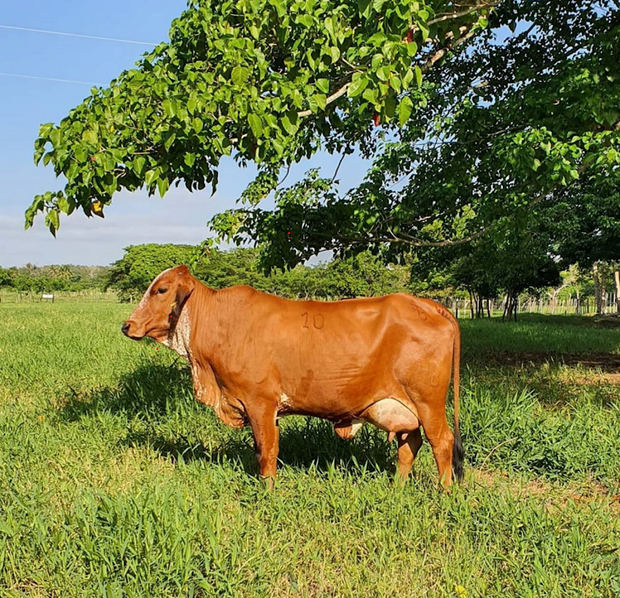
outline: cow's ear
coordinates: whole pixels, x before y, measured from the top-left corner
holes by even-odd
[[[186,276],[190,275],[190,273],[189,268],[185,265],[181,265],[176,268],[177,275],[182,276]]]
[[[190,277],[185,280],[183,280],[177,285],[174,304],[173,302],[170,317],[175,319],[179,317],[185,303],[194,290],[193,280]]]

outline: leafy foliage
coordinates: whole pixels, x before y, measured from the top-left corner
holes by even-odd
[[[257,289],[291,298],[306,298],[329,299],[381,295],[406,290],[410,271],[405,267],[386,268],[377,258],[368,253],[363,253],[346,260],[337,260],[311,267],[299,266],[288,271],[265,273],[260,267],[257,250],[241,248],[223,252],[214,248],[196,258],[197,248],[186,245],[167,245],[148,244],[126,247],[124,257],[112,266],[105,287],[115,289],[122,300],[138,299],[150,283],[162,270],[182,263],[189,264],[194,275],[211,287],[217,289],[235,285],[250,285]]]
[[[427,101],[420,89],[423,70],[427,70],[451,47],[482,27],[491,4],[485,0],[458,2],[449,1],[367,0],[192,0],[183,14],[171,24],[170,41],[159,45],[139,61],[136,68],[124,72],[106,88],[97,88],[58,125],[44,124],[35,143],[35,163],[52,164],[57,175],[66,177],[64,190],[37,195],[26,213],[26,225],[30,227],[37,212],[45,212],[47,225],[54,235],[60,224],[59,213],[70,214],[80,207],[87,215],[100,215],[121,188],[132,191],[145,186],[149,193],[164,195],[172,183],[184,183],[189,190],[217,184],[217,170],[221,157],[232,154],[242,165],[251,159],[261,165],[259,175],[244,196],[255,203],[275,186],[279,167],[313,154],[323,144],[333,152],[370,139],[374,112],[379,120],[405,123],[415,109]]]
[[[249,206],[213,220],[213,227],[223,236],[239,242],[258,241],[265,266],[289,266],[327,248],[343,255],[369,249],[393,261],[420,247],[442,247],[467,243],[485,236],[493,243],[507,243],[512,229],[524,231],[526,223],[538,228],[556,221],[556,240],[569,229],[578,233],[590,249],[600,240],[612,246],[620,226],[617,209],[620,177],[620,83],[618,77],[620,34],[617,9],[588,0],[567,4],[560,0],[542,4],[525,0],[505,0],[489,17],[489,29],[471,39],[466,52],[456,53],[439,69],[430,70],[423,87],[429,103],[424,110],[415,111],[398,133],[384,145],[362,184],[339,197],[331,180],[311,173],[306,180],[276,194],[275,210]]]
[[[14,267],[7,269],[0,268],[0,287],[12,288],[19,292],[38,293],[49,291],[79,291],[87,289],[100,289],[103,285],[108,268],[103,266],[52,265],[38,267],[28,263],[25,267]]]
[[[159,244],[148,244],[126,247],[124,256],[112,265],[105,285],[106,289],[113,288],[118,291],[122,300],[136,299],[147,289],[150,283],[161,271],[174,266],[188,263],[192,256],[193,247],[189,245]]]

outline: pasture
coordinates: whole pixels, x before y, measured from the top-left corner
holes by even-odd
[[[132,307],[115,303],[0,304],[0,596],[116,597],[128,596],[517,596],[620,596],[620,329],[575,316],[524,316],[521,322],[461,321],[463,338],[461,428],[466,455],[465,481],[448,495],[437,490],[437,475],[428,444],[423,444],[413,477],[403,488],[393,484],[395,445],[387,445],[386,435],[366,426],[350,444],[337,438],[329,423],[301,417],[282,420],[279,477],[272,493],[258,483],[250,431],[227,429],[208,409],[193,401],[189,371],[171,352],[150,342],[134,343],[123,337],[118,329]]]

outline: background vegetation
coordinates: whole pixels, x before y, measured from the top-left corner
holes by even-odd
[[[583,270],[577,263],[564,270],[544,253],[529,252],[530,244],[520,246],[522,252],[508,260],[501,249],[488,244],[461,250],[460,257],[452,262],[444,262],[431,252],[423,264],[418,257],[401,264],[387,265],[378,257],[366,252],[310,266],[299,265],[287,271],[273,270],[266,273],[260,263],[258,250],[246,248],[223,251],[187,245],[151,244],[126,247],[124,256],[110,267],[53,266],[0,269],[0,289],[5,290],[5,299],[23,295],[34,298],[45,292],[114,291],[121,301],[137,300],[157,274],[167,268],[183,263],[190,264],[195,275],[213,288],[221,288],[238,284],[248,284],[258,289],[291,298],[337,299],[359,296],[374,296],[397,292],[409,292],[438,299],[453,309],[459,307],[462,313],[480,317],[502,310],[507,314],[510,299],[517,300],[523,310],[557,313],[618,313],[620,289],[620,263],[596,261],[593,268]],[[538,261],[542,266],[530,267]]]

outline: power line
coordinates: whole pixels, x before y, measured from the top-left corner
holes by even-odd
[[[5,25],[0,24],[0,29],[21,31],[39,33],[62,36],[71,37],[90,39],[114,42],[148,46],[152,47],[157,45],[157,43],[107,37],[84,34],[63,32],[15,26]]]
[[[55,78],[33,75],[14,73],[0,72],[0,76],[27,79],[48,81],[66,83],[76,84],[80,84],[92,86],[96,86],[101,84],[96,83],[69,79]]]

